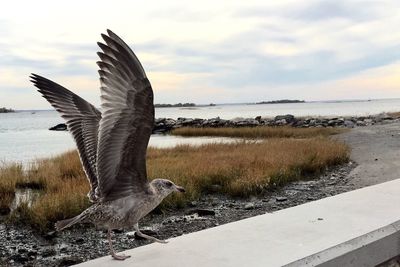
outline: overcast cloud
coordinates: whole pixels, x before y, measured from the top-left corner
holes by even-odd
[[[195,102],[202,103],[250,102],[288,98],[294,99],[317,100],[377,98],[400,98],[400,2],[396,0],[370,1],[343,0],[309,1],[203,1],[99,1],[39,1],[10,1],[2,6],[0,17],[0,105],[20,109],[46,109],[51,107],[35,91],[29,82],[28,76],[32,72],[45,76],[69,88],[95,104],[99,104],[97,68],[96,42],[100,40],[100,34],[109,28],[118,34],[132,47],[144,66],[152,83],[157,103]]]

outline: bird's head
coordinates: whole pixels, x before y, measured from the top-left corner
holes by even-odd
[[[185,192],[185,189],[183,187],[176,185],[171,181],[166,179],[154,179],[153,181],[152,179],[151,185],[158,193],[164,197],[165,197],[167,196],[173,192],[181,192],[181,193]]]

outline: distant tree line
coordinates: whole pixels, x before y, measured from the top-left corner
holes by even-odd
[[[197,106],[193,103],[178,103],[176,104],[155,104],[155,107],[160,107],[158,108],[167,107],[192,107]]]
[[[12,109],[8,109],[4,107],[0,108],[0,113],[3,113],[16,112]]]
[[[290,103],[305,103],[305,101],[303,100],[295,100],[283,99],[283,100],[267,101],[258,102],[255,104],[273,104]]]

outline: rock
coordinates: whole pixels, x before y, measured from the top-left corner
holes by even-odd
[[[155,120],[155,124],[164,123],[166,122],[167,118],[156,118]]]
[[[385,120],[393,120],[393,117],[390,116],[386,113],[382,113],[375,116],[375,121],[377,122],[381,122]]]
[[[348,128],[354,128],[355,124],[353,121],[349,120],[345,120],[344,123],[344,125]]]
[[[172,129],[172,125],[171,127],[167,126],[163,123],[160,123],[156,124],[152,131],[153,134],[158,134],[165,133],[171,130]]]
[[[25,248],[19,248],[18,251],[19,254],[22,254],[27,252],[27,249]]]
[[[23,234],[19,234],[15,236],[15,239],[18,240],[23,240],[25,236]]]
[[[58,261],[58,265],[56,266],[69,266],[77,264],[82,262],[83,260],[81,258],[73,256],[69,256],[64,258],[63,258]]]
[[[356,123],[357,126],[367,126],[367,123],[364,121],[358,120]]]
[[[338,122],[337,120],[332,120],[334,119],[328,121],[328,126],[334,126],[339,123]]]
[[[27,255],[23,254],[16,254],[12,256],[11,255],[11,259],[15,261],[15,262],[24,263],[28,261],[29,261],[29,257]]]
[[[28,251],[27,255],[30,256],[36,256],[38,253],[38,251],[33,249],[33,250]]]
[[[284,120],[288,121],[286,122],[291,122],[295,121],[295,120],[294,116],[290,114],[285,114],[287,115],[279,115],[275,117],[275,121]]]
[[[48,249],[44,249],[41,253],[42,257],[50,257],[56,255],[56,250],[52,248],[46,248]]]
[[[75,241],[76,244],[81,244],[85,242],[84,238],[77,238]]]
[[[215,216],[215,211],[210,209],[195,209],[190,211],[190,214],[196,213],[200,216]]]
[[[49,129],[49,130],[58,131],[66,131],[67,129],[67,127],[65,123],[59,123],[61,124],[57,124],[57,125],[50,128]]]
[[[47,233],[43,235],[44,239],[49,240],[51,240],[55,238],[57,234],[57,232],[55,231],[50,231],[52,232],[47,232]]]
[[[198,204],[198,202],[196,201],[191,201],[191,202],[187,204],[191,207],[196,207]]]
[[[187,118],[183,120],[182,119],[181,124],[184,126],[188,126],[192,125],[194,120],[190,118]]]
[[[243,118],[237,118],[233,119],[228,123],[236,127],[256,126],[257,126],[261,123],[259,121],[254,119],[248,118],[249,119]]]
[[[282,120],[277,120],[276,119],[275,124],[280,126],[288,124],[286,123],[288,122],[284,119],[280,119]]]
[[[287,200],[287,197],[276,197],[276,201],[279,202],[283,202]]]
[[[244,206],[245,211],[246,210],[250,210],[255,209],[255,204],[252,202],[248,203]]]

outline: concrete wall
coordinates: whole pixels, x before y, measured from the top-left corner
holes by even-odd
[[[274,266],[374,266],[390,259],[400,254],[400,179],[389,182],[349,192],[276,212],[254,217],[171,239],[168,244],[152,244],[123,252],[133,257],[121,262],[117,262],[108,256],[80,264],[79,266],[153,266]]]

